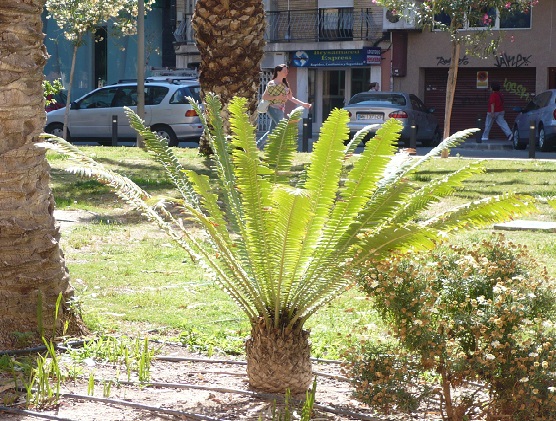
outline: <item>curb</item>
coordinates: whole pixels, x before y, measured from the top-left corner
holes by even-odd
[[[469,141],[469,140],[459,145],[453,149],[461,148],[465,149],[488,150],[513,150],[513,144],[505,140],[491,140],[484,142],[479,143],[475,141]]]

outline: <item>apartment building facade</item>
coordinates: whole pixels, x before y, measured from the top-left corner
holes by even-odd
[[[290,68],[288,79],[296,97],[314,105],[304,116],[310,115],[313,122],[313,131],[317,130],[333,108],[341,108],[352,95],[367,89],[371,81],[379,82],[382,86],[389,87],[389,69],[388,48],[391,36],[383,31],[382,23],[383,9],[367,0],[269,0],[264,3],[267,15],[266,48],[261,67],[263,85],[271,76],[272,70],[277,64],[287,63]],[[178,67],[196,67],[200,61],[189,21],[194,10],[195,0],[186,0],[181,5],[177,3],[177,16],[182,18],[176,34],[176,62]]]
[[[429,28],[423,30],[415,21],[393,18],[389,12],[367,0],[266,0],[267,20],[267,46],[262,66],[263,82],[275,65],[286,62],[290,67],[290,81],[294,86],[296,96],[312,103],[313,130],[316,132],[332,108],[341,106],[354,94],[366,89],[370,81],[380,82],[381,90],[405,91],[417,94],[426,104],[435,108],[435,115],[442,122],[444,118],[446,83],[450,58],[449,34]],[[509,16],[494,10],[485,11],[502,41],[496,54],[485,58],[474,57],[462,51],[459,61],[459,73],[451,124],[453,131],[480,125],[485,116],[490,82],[501,82],[506,99],[507,119],[510,125],[517,113],[513,108],[524,105],[537,93],[549,88],[556,88],[556,39],[554,35],[556,16],[556,2],[540,0],[528,14]],[[181,67],[194,67],[199,61],[188,20],[193,12],[196,0],[176,0],[176,16],[181,25],[176,32],[176,66]],[[469,24],[468,31],[485,29],[478,25]],[[501,137],[502,133],[495,128],[492,135]]]
[[[469,54],[462,50],[459,60],[458,77],[451,122],[451,132],[471,127],[482,126],[486,114],[490,82],[500,82],[505,99],[506,119],[511,126],[517,114],[514,108],[523,107],[537,94],[547,89],[556,88],[556,39],[555,34],[556,2],[541,0],[528,13],[508,14],[503,11],[485,10],[484,18],[494,26],[494,36],[500,37],[501,43],[495,54],[480,58]],[[450,62],[450,41],[447,33],[429,29],[421,30],[412,22],[384,23],[393,36],[392,51],[394,56],[403,56],[407,58],[399,72],[392,77],[392,89],[412,92],[423,98],[427,105],[435,107],[437,118],[443,123],[447,79]],[[495,125],[490,138],[505,139],[502,131]],[[476,24],[469,23],[465,29],[470,32],[482,29],[483,21]]]

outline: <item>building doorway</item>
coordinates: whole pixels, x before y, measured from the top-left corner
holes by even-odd
[[[371,69],[368,67],[363,67],[359,68],[351,68],[351,90],[350,97],[357,93],[363,92],[368,90],[370,79],[371,81]]]
[[[343,108],[346,94],[346,70],[324,70],[322,76],[323,78],[322,107],[321,121],[324,122],[328,117],[331,111],[335,108]]]
[[[548,89],[556,89],[556,68],[554,67],[550,67],[548,70],[548,74],[549,78],[548,83]]]

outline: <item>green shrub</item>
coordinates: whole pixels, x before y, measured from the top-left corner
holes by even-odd
[[[373,301],[380,314],[390,324],[394,339],[400,344],[385,352],[367,344],[348,353],[349,361],[346,371],[352,377],[358,397],[367,397],[366,402],[385,412],[396,410],[408,412],[407,395],[422,400],[429,396],[430,389],[415,387],[425,380],[439,392],[445,417],[453,421],[477,419],[486,415],[489,419],[544,420],[556,420],[556,352],[553,347],[556,339],[551,321],[556,311],[556,302],[547,273],[531,258],[525,247],[506,241],[502,235],[467,249],[459,246],[447,246],[432,253],[400,256],[381,262],[369,262],[360,284]],[[388,382],[398,390],[391,392],[387,403],[381,391]],[[377,381],[377,370],[383,376]]]

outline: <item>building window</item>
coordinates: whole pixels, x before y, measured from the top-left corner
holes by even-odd
[[[344,7],[342,8],[333,8],[319,9],[319,38],[321,41],[328,40],[353,40],[353,8],[349,7]]]
[[[467,15],[467,21],[464,29],[471,30],[489,28],[498,30],[501,29],[531,29],[531,9],[526,12],[518,12],[506,9],[505,8],[498,10],[492,7],[483,7],[479,9],[472,9]],[[435,15],[434,19],[438,26],[449,26],[451,22],[451,16],[445,13]]]

